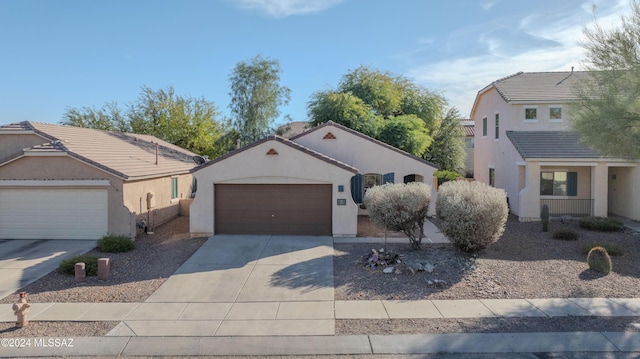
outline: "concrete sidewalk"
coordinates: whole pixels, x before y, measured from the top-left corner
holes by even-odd
[[[549,332],[545,333],[501,333],[392,335],[322,336],[303,337],[299,336],[227,337],[91,337],[69,338],[30,338],[19,348],[4,345],[0,350],[0,357],[67,356],[235,356],[262,355],[348,355],[395,354],[399,355],[455,353],[496,354],[535,353],[544,355],[526,356],[533,358],[551,358],[548,353],[561,353],[580,352],[582,358],[588,357],[583,353],[612,354],[621,354],[640,351],[640,333],[634,332]]]

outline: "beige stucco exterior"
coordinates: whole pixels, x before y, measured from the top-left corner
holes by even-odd
[[[7,157],[15,154],[26,148],[42,144],[43,143],[48,141],[40,136],[32,133],[28,133],[28,131],[24,131],[24,133],[17,133],[10,135],[3,135],[0,144],[0,160],[4,159]]]
[[[578,180],[578,194],[571,199],[593,199],[593,215],[600,216],[614,214],[638,220],[640,219],[640,196],[631,188],[640,188],[640,171],[636,163],[617,159],[533,158],[523,159],[506,135],[506,131],[569,131],[568,106],[559,101],[542,103],[528,102],[507,102],[492,86],[479,93],[472,114],[475,124],[474,179],[488,184],[490,169],[495,169],[495,186],[506,190],[510,211],[519,216],[521,221],[540,220],[540,200],[554,196],[540,196],[540,171],[554,171],[577,172]],[[549,119],[549,110],[552,106],[562,108],[563,118],[559,120]],[[537,121],[525,120],[525,108],[537,108]],[[495,138],[495,114],[499,114],[499,139]],[[483,135],[483,118],[487,118],[486,135]],[[615,183],[610,177],[616,175]]]
[[[438,168],[403,152],[364,136],[357,135],[334,124],[326,124],[292,139],[297,143],[357,168],[360,174],[379,174],[394,173],[394,183],[402,183],[405,176],[412,175],[418,175],[422,177],[424,182],[431,185],[434,173]],[[430,215],[434,215],[437,191],[432,185],[432,193],[430,207]],[[334,139],[324,139],[329,132],[333,135]]]
[[[171,182],[170,177],[166,177],[128,182],[103,170],[68,156],[64,153],[46,153],[39,155],[27,155],[5,164],[0,168],[0,180],[74,180],[80,182],[84,180],[109,180],[108,197],[108,234],[123,235],[135,238],[137,232],[136,220],[142,218],[147,219],[146,200],[146,192],[153,192],[157,193],[157,206],[155,212],[155,226],[177,216],[179,212],[179,198],[171,202]],[[183,174],[178,177],[179,192],[184,196],[190,196],[191,174]],[[140,211],[140,198],[144,199],[142,211]]]
[[[353,172],[299,150],[276,140],[268,140],[252,147],[241,151],[196,170],[193,174],[197,181],[197,191],[190,208],[190,229],[193,236],[208,235],[215,233],[214,192],[214,185],[220,184],[331,184],[333,189],[332,208],[332,230],[334,236],[355,236],[357,232],[357,206],[353,201],[348,190],[339,192],[340,185],[348,189]],[[346,205],[337,205],[337,199],[346,199]],[[266,155],[272,149],[276,151],[278,155]]]

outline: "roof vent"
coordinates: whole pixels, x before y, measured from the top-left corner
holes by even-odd
[[[322,138],[325,139],[336,139],[335,135],[334,135],[330,132],[329,132]]]
[[[265,154],[268,155],[278,155],[278,152],[273,148],[272,148]]]

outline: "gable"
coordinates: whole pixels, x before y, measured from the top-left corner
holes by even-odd
[[[431,172],[428,176],[437,169],[437,166],[427,161],[341,125],[328,122],[290,139],[295,142],[360,169],[361,173],[388,173],[390,168],[404,168],[408,170],[412,168],[418,168]]]
[[[21,133],[14,133],[0,132],[0,163],[9,158],[21,153],[23,149],[42,144],[50,141],[32,132],[30,133],[25,131]]]

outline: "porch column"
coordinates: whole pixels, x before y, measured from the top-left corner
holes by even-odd
[[[519,204],[520,210],[518,214],[521,221],[539,220],[540,216],[540,165],[538,161],[526,161],[526,186],[520,191],[519,198]]]
[[[591,168],[591,197],[594,201],[594,216],[607,217],[608,213],[608,168],[606,162],[598,162],[597,165]]]

